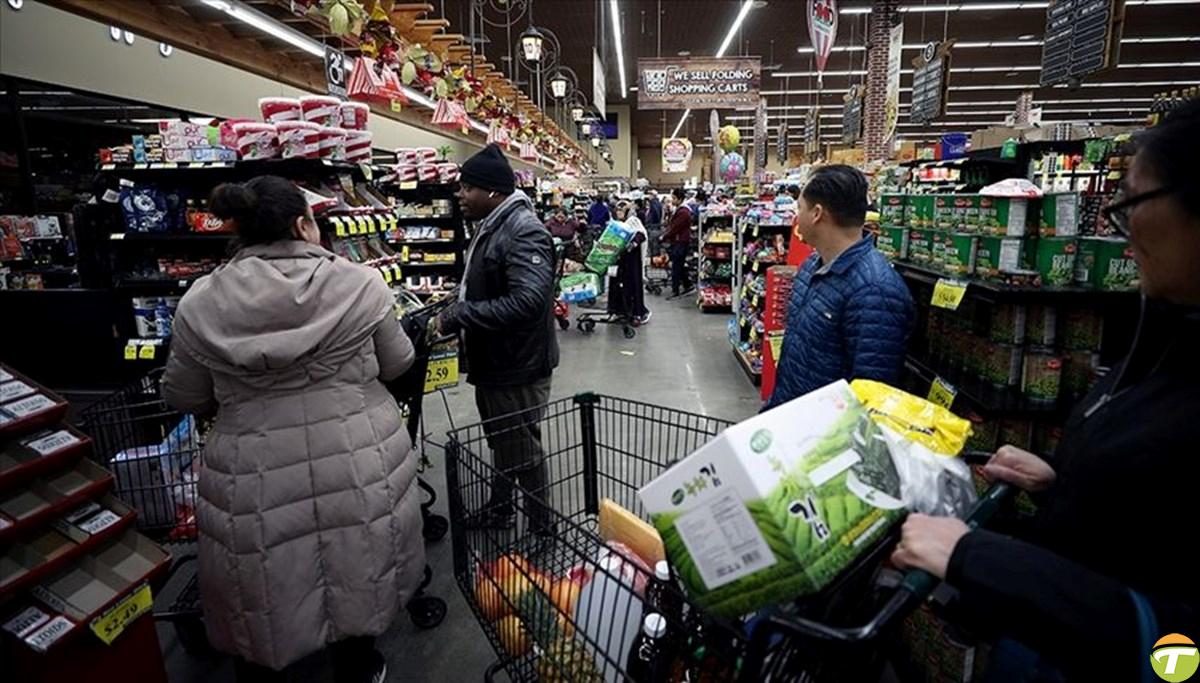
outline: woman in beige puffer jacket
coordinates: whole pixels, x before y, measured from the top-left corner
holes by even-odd
[[[266,175],[242,185],[223,185],[214,191],[211,206],[216,215],[232,221],[242,246],[230,262],[196,283],[181,300],[174,322],[172,349],[163,380],[164,399],[177,409],[217,417],[203,454],[198,506],[200,590],[208,636],[215,648],[239,656],[238,679],[268,681],[290,664],[328,646],[337,681],[382,681],[386,668],[372,640],[386,630],[418,586],[425,565],[416,477],[417,463],[396,402],[379,381],[399,377],[413,362],[413,347],[395,318],[392,293],[377,273],[323,250],[312,214],[294,183]]]

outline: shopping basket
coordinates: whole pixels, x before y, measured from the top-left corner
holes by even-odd
[[[646,519],[637,490],[731,424],[723,420],[629,400],[587,393],[448,432],[446,457],[455,578],[499,658],[483,676],[489,681],[502,670],[518,681],[628,681],[625,659],[644,609],[636,587],[648,578],[640,567],[629,576],[630,563],[598,560],[607,547],[599,535],[598,512],[605,497]],[[784,680],[867,681],[882,668],[883,636],[930,594],[937,581],[921,571],[903,575],[883,569],[899,528],[863,553],[853,565],[819,593],[741,621],[716,618],[691,605],[681,593],[672,591],[685,608],[669,618],[668,632],[685,639],[674,681],[703,670],[703,680],[778,681]],[[546,484],[538,495],[520,486],[520,473],[502,472],[490,464],[489,449],[523,443],[546,464]],[[510,483],[518,493],[511,505],[520,513],[511,528],[468,529],[468,517],[487,506],[495,482]],[[986,495],[968,520],[980,524],[995,510],[1005,489],[998,486]],[[531,527],[526,519],[539,505],[550,509],[551,528]],[[585,575],[592,579],[578,591],[568,583]],[[890,583],[877,580],[886,573],[895,578]]]

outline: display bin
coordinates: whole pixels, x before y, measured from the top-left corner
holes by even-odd
[[[587,393],[448,432],[446,451],[448,490],[455,578],[499,658],[484,675],[490,681],[503,670],[514,681],[628,681],[626,658],[644,607],[635,587],[650,577],[637,565],[615,567],[597,558],[606,545],[600,534],[599,516],[603,499],[611,500],[644,520],[647,516],[636,491],[731,424],[724,420],[623,399]],[[872,680],[882,665],[881,638],[932,591],[937,581],[918,570],[885,584],[876,581],[899,533],[897,526],[817,594],[760,611],[751,622],[719,618],[696,607],[678,589],[669,591],[683,608],[668,619],[668,633],[684,634],[692,659],[680,658],[677,667],[700,669],[714,680]],[[490,464],[489,449],[526,449],[527,458],[543,458],[548,476],[540,490],[530,490]],[[514,486],[517,521],[511,528],[467,529],[468,516],[485,510],[494,484]],[[967,520],[976,526],[998,509],[1005,486],[989,491]],[[530,514],[543,515],[552,525],[530,528]],[[580,588],[562,584],[582,575],[592,578]]]

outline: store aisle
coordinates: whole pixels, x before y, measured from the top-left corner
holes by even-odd
[[[731,355],[726,328],[727,314],[700,314],[690,296],[674,301],[647,295],[653,318],[632,340],[624,339],[619,326],[598,326],[594,335],[584,335],[573,328],[559,333],[561,362],[553,381],[552,400],[584,391],[592,391],[734,420],[754,414],[760,406],[757,393]],[[389,680],[408,683],[480,680],[495,657],[453,579],[450,537],[427,546],[427,558],[435,577],[427,593],[446,599],[450,609],[441,627],[428,631],[418,631],[403,614],[378,643],[389,662]],[[233,666],[224,659],[204,660],[191,657],[180,647],[168,625],[159,626],[172,683],[223,683],[233,680]],[[478,421],[471,389],[465,384],[445,395],[455,422],[460,426]],[[450,423],[441,401],[435,394],[426,399],[426,431],[440,444]],[[424,475],[440,492],[435,511],[445,515],[445,477],[440,450],[431,452],[435,467]],[[304,671],[303,681],[329,681],[318,661]]]

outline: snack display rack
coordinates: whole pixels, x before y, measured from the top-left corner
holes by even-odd
[[[763,319],[763,334],[765,341],[762,347],[763,357],[760,396],[765,401],[769,399],[774,389],[778,364],[781,357],[783,339],[786,327],[788,309],[794,280],[799,270],[796,266],[777,265],[767,269],[766,284],[765,307]]]
[[[734,269],[735,293],[733,304],[735,314],[730,324],[730,340],[739,363],[756,386],[762,382],[765,331],[764,320],[768,286],[767,273],[773,266],[786,263],[788,242],[795,214],[793,202],[760,201],[752,204],[738,217],[735,232],[735,252],[737,256]]]
[[[705,208],[700,211],[697,286],[697,304],[703,312],[717,312],[731,310],[733,303],[735,233],[733,215],[725,212],[715,213]]]
[[[152,619],[140,618],[152,609],[152,587],[166,571],[172,556],[131,528],[138,514],[111,494],[117,477],[89,458],[95,447],[90,437],[61,421],[69,407],[61,397],[5,366],[0,366],[0,551],[0,627],[7,672],[20,681],[109,680],[167,681]]]

